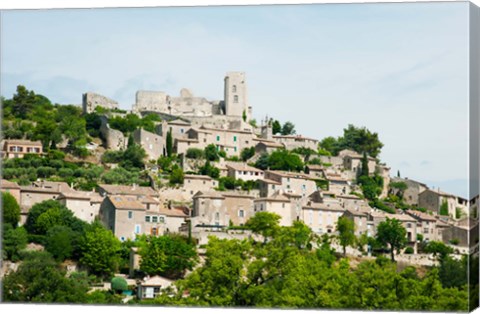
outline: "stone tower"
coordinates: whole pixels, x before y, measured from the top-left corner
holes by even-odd
[[[245,111],[246,118],[247,123],[250,118],[250,112],[248,103],[246,82],[245,79],[245,72],[227,72],[225,79],[224,89],[225,105],[225,115],[230,116],[242,117]]]

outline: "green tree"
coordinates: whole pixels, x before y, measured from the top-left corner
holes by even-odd
[[[7,224],[3,223],[3,241],[2,243],[3,257],[8,260],[15,262],[20,259],[20,254],[19,256],[20,251],[26,248],[28,240],[28,236],[26,231],[23,227],[13,228],[12,224]]]
[[[119,240],[115,237],[111,231],[106,229],[98,222],[94,222],[92,226],[87,230],[80,243],[80,248],[82,255],[80,259],[80,263],[88,268],[93,274],[105,277],[111,276],[118,268],[120,260],[119,252],[121,248]]]
[[[445,200],[443,200],[440,207],[439,214],[444,216],[448,216],[449,214],[448,206],[448,202]]]
[[[75,250],[78,250],[78,243],[80,239],[80,233],[74,231],[70,228],[65,226],[58,225],[52,227],[47,231],[45,245],[45,249],[51,253],[54,258],[58,261],[63,261],[66,259],[71,258],[74,254]]]
[[[279,222],[281,218],[279,215],[273,213],[265,212],[258,212],[246,222],[245,226],[253,232],[259,234],[263,235],[265,242],[268,237],[274,236],[278,230],[279,226]]]
[[[294,171],[298,172],[304,170],[304,164],[300,157],[296,154],[288,151],[284,149],[280,149],[273,152],[269,155],[268,160],[268,164],[271,170],[275,170]]]
[[[170,184],[183,184],[184,180],[184,173],[182,168],[178,167],[174,169],[173,169],[170,175],[169,180]]]
[[[377,228],[377,233],[376,238],[378,242],[384,245],[390,245],[391,257],[392,262],[396,261],[395,260],[394,251],[404,248],[407,242],[406,233],[406,229],[402,225],[397,219],[391,219],[387,218],[387,219],[379,224]]]
[[[269,166],[269,156],[266,152],[259,157],[255,163],[255,167],[260,169],[262,170],[266,170]]]
[[[278,134],[282,132],[282,127],[279,121],[278,120],[274,120],[272,123],[272,133],[273,135]]]
[[[171,157],[173,153],[173,140],[172,133],[170,130],[167,132],[166,139],[166,147],[167,157]]]
[[[27,113],[31,112],[35,104],[35,93],[26,89],[24,85],[18,85],[16,90],[16,94],[13,95],[12,112],[17,118],[23,119],[27,118]]]
[[[360,176],[364,176],[368,177],[369,176],[368,159],[366,152],[363,152],[363,156],[361,162],[361,169]]]
[[[214,144],[210,144],[205,147],[204,154],[207,160],[210,161],[218,161],[219,159],[217,148]]]
[[[189,243],[187,239],[181,236],[167,235],[169,236],[150,237],[143,244],[139,252],[142,258],[140,265],[141,270],[150,275],[162,275],[168,278],[175,279],[182,278],[187,270],[191,270],[197,261],[197,254],[194,245]]]
[[[343,216],[338,218],[336,228],[339,233],[338,237],[340,244],[343,248],[343,253],[345,257],[346,255],[346,247],[349,246],[353,246],[355,242],[354,225],[353,220]]]
[[[453,249],[442,242],[438,241],[429,241],[427,245],[424,247],[423,251],[426,253],[432,253],[435,257],[438,255],[440,259],[444,259],[448,255],[453,253]]]
[[[84,303],[86,300],[86,294],[89,288],[84,282],[65,277],[65,272],[61,271],[50,255],[46,252],[32,252],[25,259],[16,272],[9,273],[3,280],[3,300],[9,302],[58,303]]]
[[[120,277],[114,277],[111,281],[111,288],[114,292],[118,293],[122,293],[124,291],[128,290],[128,286],[127,282],[124,278]]]
[[[18,226],[17,225],[20,220],[20,207],[14,196],[8,192],[2,192],[2,207],[3,223],[7,223],[12,225],[14,227]]]
[[[122,161],[120,162],[120,166],[126,169],[136,168],[141,169],[143,170],[144,166],[144,161],[147,156],[146,152],[145,151],[140,145],[134,144],[132,145],[131,145],[123,152]]]
[[[84,222],[75,217],[71,211],[63,205],[54,200],[48,200],[36,204],[29,210],[25,227],[29,233],[39,235],[45,235],[50,228],[57,225],[70,227],[72,230],[81,232],[85,226]]]
[[[282,127],[281,134],[284,135],[291,135],[296,134],[295,127],[295,126],[292,122],[288,121],[287,122],[286,121]]]
[[[322,149],[329,152],[331,154],[335,154],[335,155],[340,151],[338,142],[335,138],[330,136],[331,137],[327,137],[320,141],[319,146]]]
[[[240,156],[243,161],[246,161],[255,155],[255,147],[251,147],[249,148],[245,148],[241,151],[241,155]]]
[[[189,148],[187,151],[185,156],[188,158],[195,159],[202,159],[204,156],[204,152],[202,149],[196,148]]]
[[[370,156],[376,158],[380,153],[381,149],[384,145],[380,141],[377,133],[373,133],[364,127],[359,128],[354,126],[350,124],[344,131],[343,137],[338,138],[338,142],[339,144],[337,148],[339,151],[345,149],[351,149],[359,153],[366,153]]]
[[[209,163],[211,162],[207,160],[207,162],[203,165],[205,166],[200,167],[199,172],[202,175],[206,175],[211,177],[215,179],[219,178],[220,172],[220,170]]]

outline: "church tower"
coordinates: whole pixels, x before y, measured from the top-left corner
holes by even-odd
[[[246,116],[246,122],[250,121],[251,109],[248,104],[247,91],[245,76],[245,72],[227,72],[225,79],[224,89],[225,105],[225,114],[228,116],[232,116],[241,117]]]

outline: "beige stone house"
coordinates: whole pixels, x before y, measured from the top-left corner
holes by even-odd
[[[15,182],[12,182],[7,180],[1,179],[0,187],[0,191],[10,193],[16,200],[19,205],[21,204],[21,198],[20,200],[21,195],[20,190],[21,189],[19,185]]]
[[[20,204],[22,216],[22,220],[26,219],[29,209],[34,205],[41,202],[48,200],[56,200],[62,193],[67,192],[75,192],[67,183],[63,182],[42,181],[33,182],[30,186],[21,186],[20,191],[21,197],[20,195],[21,202]]]
[[[166,154],[165,141],[163,137],[154,133],[148,132],[141,128],[140,128],[133,131],[133,136],[134,142],[142,147],[145,151],[147,155],[148,160],[156,160],[160,157]]]
[[[375,172],[380,175],[383,179],[383,186],[381,194],[380,193],[379,198],[384,198],[388,196],[389,187],[390,181],[390,170],[391,168],[386,166],[385,164],[377,164],[376,167]]]
[[[325,169],[322,165],[318,165],[308,164],[310,165],[306,165],[305,170],[306,173],[312,176],[314,176],[320,178],[325,178]]]
[[[419,204],[419,195],[423,192],[428,189],[427,185],[417,181],[406,178],[393,177],[390,182],[402,182],[407,185],[407,189],[403,193],[403,198],[405,203],[409,205],[413,205],[418,206]],[[389,193],[393,194],[397,194],[399,191],[396,189],[391,188]]]
[[[40,155],[43,154],[43,147],[41,141],[17,140],[13,139],[11,140],[7,140],[3,141],[2,150],[2,158],[23,158],[25,154],[36,154]]]
[[[129,239],[133,240],[138,236],[144,234],[146,229],[145,222],[146,208],[134,195],[110,195],[105,198],[100,207],[100,216],[103,224],[113,232],[116,237],[123,241]]]
[[[146,210],[145,217],[145,234],[152,235],[162,235],[168,233],[175,233],[179,232],[179,229],[189,216],[190,217],[188,208],[183,206],[164,206],[159,204],[158,208]]]
[[[329,233],[336,233],[336,225],[339,217],[343,216],[345,209],[341,207],[339,203],[327,202],[320,203],[316,202],[309,202],[302,207],[301,220],[315,232],[320,234]]]
[[[211,178],[211,177],[204,175],[200,175],[184,174],[184,188],[188,194],[193,195],[199,191],[209,191],[214,189],[218,187],[218,181]]]
[[[453,195],[439,190],[435,190],[427,189],[419,194],[419,207],[422,207],[436,214],[445,216],[445,213],[441,213],[441,208],[442,204],[446,203],[448,208],[448,216],[453,219],[457,219],[456,215],[457,207],[462,215],[463,216],[468,216],[468,202],[467,200]]]
[[[339,156],[343,158],[345,171],[346,170],[351,171],[358,174],[361,170],[363,156],[354,151],[345,149],[339,152]],[[375,173],[375,171],[377,163],[375,158],[367,156],[368,161],[368,165],[369,173],[370,175]]]
[[[450,243],[453,241],[458,241],[458,246],[467,248],[471,248],[478,245],[479,239],[479,225],[477,219],[469,218],[463,218],[447,228],[445,228],[442,234],[442,238],[445,243]]]
[[[286,147],[282,143],[278,143],[273,141],[262,140],[258,139],[253,139],[253,143],[255,144],[255,153],[258,154],[270,154],[275,151],[279,149],[283,149]]]
[[[344,178],[339,174],[328,173],[326,174],[326,178],[328,181],[328,191],[337,195],[349,195],[352,190],[348,180]]]
[[[255,197],[243,191],[241,192],[230,192],[222,193],[224,205],[226,209],[226,219],[229,219],[233,225],[238,226],[243,226],[254,214],[254,201]]]
[[[112,195],[138,195],[143,196],[158,197],[159,195],[157,191],[150,187],[145,187],[134,184],[130,186],[128,185],[118,185],[100,184],[98,190],[99,194],[103,196]]]
[[[253,140],[254,136],[251,131],[236,130],[226,129],[218,129],[203,127],[203,126],[199,128],[210,132],[206,133],[207,143],[216,145],[218,151],[222,150],[226,152],[227,156],[239,156],[241,152],[244,148],[248,148],[253,146]]]
[[[437,219],[432,216],[422,212],[414,210],[407,210],[406,213],[417,220],[417,233],[422,235],[424,241],[442,241],[442,236],[438,233],[437,224]]]
[[[346,210],[343,215],[353,221],[355,227],[355,231],[354,232],[357,237],[363,234],[372,234],[373,224],[373,222],[369,222],[368,219],[368,215],[369,211],[358,209],[346,209]],[[367,226],[367,222],[368,224],[370,227]]]
[[[317,186],[314,180],[315,178],[307,174],[283,171],[265,170],[264,179],[259,180],[260,184],[260,196],[263,197],[269,196],[276,192],[280,191],[293,194],[299,194],[304,198],[311,194],[317,190]]]
[[[301,208],[296,208],[296,207],[287,196],[277,192],[271,196],[263,197],[258,198],[254,200],[254,212],[267,212],[276,214],[281,217],[280,222],[279,221],[280,226],[291,226],[294,220],[295,221],[300,214]]]
[[[273,140],[280,144],[283,144],[287,150],[292,150],[296,148],[308,148],[316,151],[318,147],[318,140],[311,138],[305,137],[301,135],[273,135]]]
[[[57,198],[58,201],[72,211],[76,217],[80,219],[89,223],[93,222],[100,213],[100,206],[103,201],[103,197],[98,194],[94,192],[73,191],[71,192],[62,192]]]
[[[329,167],[337,169],[343,168],[343,164],[344,162],[342,157],[338,156],[319,156],[320,161],[324,164],[327,164],[328,166]]]
[[[215,191],[198,191],[193,197],[192,222],[192,227],[195,227],[199,225],[208,225],[222,227],[228,226],[230,218],[224,204],[225,197],[221,194]]]
[[[233,178],[237,180],[240,179],[247,181],[251,180],[255,181],[264,177],[264,171],[260,169],[247,165],[246,163],[228,162],[226,165],[228,172],[228,176]]]
[[[163,277],[159,276],[156,276],[145,279],[137,286],[137,296],[140,300],[143,299],[153,299],[161,294],[161,290],[169,287],[172,285],[173,281]]]

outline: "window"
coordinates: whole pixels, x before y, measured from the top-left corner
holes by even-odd
[[[151,217],[149,216],[145,216],[145,222],[150,222],[151,221]]]
[[[424,228],[424,233],[429,233],[429,229],[428,228]]]
[[[234,147],[234,152],[237,152],[237,147]]]
[[[407,223],[407,228],[411,228],[411,223]]]
[[[133,217],[133,212],[132,211],[128,211],[128,219],[132,219]]]
[[[244,217],[244,211],[242,208],[240,211],[239,209],[238,216],[240,217]]]
[[[282,203],[282,208],[285,208],[285,203]]]
[[[217,222],[220,218],[219,214],[217,211],[215,214],[215,219]]]
[[[157,223],[158,221],[158,217],[156,216],[152,216],[152,221],[153,223]]]
[[[237,92],[237,86],[235,85],[232,86],[232,91],[233,93]]]
[[[237,137],[235,135],[233,138],[234,143],[235,142],[237,141]]]
[[[165,223],[165,217],[163,216],[159,216],[159,222],[161,223]]]
[[[141,226],[139,225],[135,225],[135,234],[140,234],[141,232]]]
[[[120,237],[120,239],[123,243],[125,241],[125,237]]]
[[[183,128],[181,129],[180,130],[182,134],[184,133],[184,129]]]
[[[218,141],[220,141],[220,136],[218,134],[216,137],[217,142]]]
[[[234,103],[238,103],[238,96],[236,95],[234,95]]]

